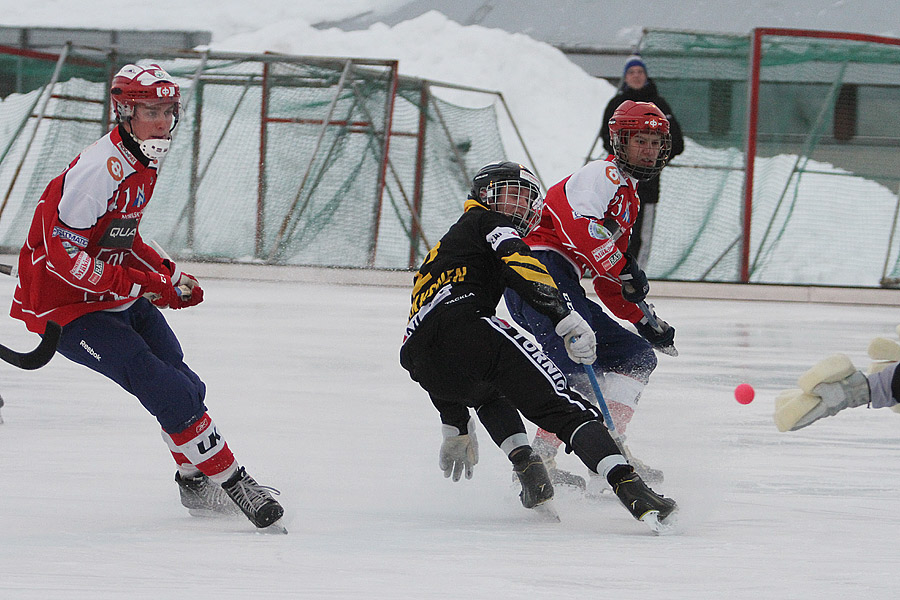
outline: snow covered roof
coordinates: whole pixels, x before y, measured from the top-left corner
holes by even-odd
[[[367,28],[378,21],[391,26],[435,9],[461,25],[480,25],[528,35],[533,38],[563,48],[632,48],[639,41],[643,27],[744,34],[757,27],[785,27],[849,32],[900,37],[900,21],[884,18],[884,4],[877,0],[768,0],[764,2],[757,0],[680,0],[676,2],[635,2],[631,0],[454,0],[412,0],[397,7],[370,10],[363,14],[339,21],[317,24],[317,27],[336,27],[347,31]]]

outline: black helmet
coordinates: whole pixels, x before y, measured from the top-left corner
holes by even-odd
[[[490,209],[501,213],[509,217],[518,233],[524,237],[536,227],[540,219],[543,206],[543,198],[539,181],[531,171],[521,164],[509,161],[497,161],[484,166],[475,175],[469,197]]]

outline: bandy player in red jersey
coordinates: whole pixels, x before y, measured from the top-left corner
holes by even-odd
[[[273,525],[284,512],[265,487],[258,485],[237,462],[204,406],[206,385],[185,363],[181,346],[158,307],[187,308],[203,301],[203,291],[197,281],[142,240],[138,227],[156,184],[159,162],[168,150],[180,110],[180,88],[170,75],[157,65],[130,65],[124,67],[114,76],[110,90],[117,127],[80,153],[64,172],[50,182],[39,201],[18,262],[18,280],[10,315],[25,322],[28,329],[42,335],[50,319],[63,326],[58,353],[107,377],[135,396],[159,422],[166,442],[178,466],[176,476],[183,505],[195,514],[209,512],[244,514],[259,528]]]
[[[674,328],[658,319],[661,331],[655,330],[637,304],[645,299],[649,289],[647,278],[634,257],[627,253],[628,239],[641,205],[636,190],[638,182],[658,177],[667,160],[671,146],[668,119],[653,103],[629,101],[620,105],[608,122],[615,154],[604,160],[593,161],[549,189],[539,226],[524,239],[537,258],[546,266],[566,301],[591,324],[597,339],[597,359],[593,365],[599,379],[617,431],[622,435],[632,417],[640,395],[657,363],[653,348],[669,352],[674,350]],[[538,339],[544,350],[566,375],[572,386],[588,397],[592,396],[590,383],[582,368],[570,359],[548,319],[530,307],[512,290],[506,290],[505,297],[508,308],[515,321]],[[559,439],[539,429],[533,447],[547,461],[553,482],[584,486],[583,479],[555,468],[555,460]],[[625,328],[604,312],[600,305],[588,299],[581,285],[582,276],[592,275],[594,288],[603,304],[618,318],[633,323],[640,336]],[[662,473],[641,463],[623,448],[630,462],[647,482],[662,481]]]

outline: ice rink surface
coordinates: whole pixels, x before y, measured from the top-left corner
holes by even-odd
[[[875,335],[895,338],[900,312],[894,307],[669,299],[655,300],[658,314],[676,327],[679,358],[662,357],[629,430],[629,446],[648,463],[665,471],[667,481],[655,487],[681,504],[678,534],[657,538],[612,499],[592,501],[560,491],[556,502],[563,522],[543,523],[519,505],[508,462],[481,428],[481,458],[472,480],[452,483],[436,467],[441,428],[436,410],[398,364],[398,348],[408,308],[408,289],[401,288],[205,279],[206,301],[196,308],[167,313],[191,365],[207,383],[209,412],[238,458],[258,481],[281,489],[289,536],[259,535],[245,519],[193,519],[179,503],[173,464],[154,421],[136,401],[107,380],[59,356],[33,373],[0,364],[0,392],[5,400],[0,428],[0,599],[74,600],[167,598],[453,599],[566,598],[894,599],[900,592],[896,563],[900,516],[900,414],[857,408],[795,433],[778,433],[772,421],[774,397],[820,358],[843,351],[865,370],[867,344]],[[38,339],[9,317],[0,320],[0,342],[19,350],[32,349]],[[733,388],[743,381],[756,387],[756,401],[743,407],[733,399]],[[582,465],[568,454],[560,464],[586,475]],[[13,281],[0,281],[0,298],[12,298]]]

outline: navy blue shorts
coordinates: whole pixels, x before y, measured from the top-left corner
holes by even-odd
[[[159,309],[142,297],[124,311],[97,311],[81,316],[63,327],[58,352],[67,358],[104,375],[138,398],[144,407],[155,416],[164,431],[171,434],[180,432],[207,411],[204,402],[206,388],[204,383],[184,362],[181,346]]]
[[[578,272],[564,257],[554,251],[533,251],[533,255],[545,265],[566,302],[590,324],[596,335],[597,345],[597,360],[593,365],[598,372],[617,373],[630,376],[646,384],[657,363],[657,359],[651,345],[639,335],[625,328],[615,319],[605,314],[602,307],[588,298],[582,285]],[[516,323],[535,337],[543,349],[563,372],[570,376],[583,372],[583,367],[569,358],[561,337],[557,335],[551,320],[528,305],[512,289],[507,288],[504,295],[508,310]]]

